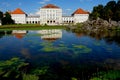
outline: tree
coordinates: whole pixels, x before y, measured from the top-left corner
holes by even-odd
[[[120,11],[116,11],[115,13],[114,20],[119,21],[120,21]]]
[[[90,19],[97,19],[98,17],[109,21],[110,20],[120,21],[120,0],[117,1],[117,2],[113,0],[111,1],[109,1],[105,6],[101,5],[100,5],[93,7],[93,10],[91,14],[90,15]]]
[[[99,16],[100,14],[97,12],[92,12],[94,13],[90,14],[90,18],[94,20],[96,20]]]
[[[113,1],[109,1],[105,7],[107,7],[107,8],[112,10],[112,12],[114,12],[116,7],[116,1],[112,0]]]
[[[120,0],[118,0],[117,4],[116,5],[116,9],[120,11]]]
[[[98,13],[100,14],[99,17],[102,18],[103,18],[103,16],[104,6],[102,5],[98,5]]]
[[[104,8],[103,19],[108,20],[108,21],[112,19],[113,14],[112,10],[106,7]]]
[[[7,12],[3,15],[6,16],[2,18],[2,23],[3,25],[8,24],[14,24],[14,22],[11,17],[11,15]]]
[[[0,21],[3,17],[3,12],[0,11]]]
[[[120,0],[118,0],[117,4],[116,5],[116,11],[114,15],[114,20],[119,21],[120,21]]]
[[[99,6],[95,6],[93,9],[92,13],[90,14],[90,18],[93,19],[97,19],[98,17],[102,18],[103,16],[102,17],[103,11],[104,6],[102,5],[97,5]]]

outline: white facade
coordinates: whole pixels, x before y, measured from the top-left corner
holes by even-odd
[[[12,15],[11,13],[12,19],[16,22],[14,23],[21,24],[27,24],[25,23],[30,24],[39,24],[46,25],[44,24],[51,25],[56,25],[65,24],[74,23],[74,24],[83,22],[88,20],[89,16],[89,13],[81,9],[80,8],[75,11],[72,15],[73,16],[62,16],[62,9],[52,4],[49,4],[45,6],[40,8],[39,15],[40,16],[26,16],[26,14],[20,9],[19,8],[14,11]]]
[[[51,25],[57,24],[61,24],[62,22],[62,9],[56,8],[41,8],[40,11],[40,23],[43,24],[50,24],[48,25],[52,24]]]
[[[27,24],[40,24],[40,16],[27,16],[26,21]]]
[[[76,14],[72,17],[74,18],[74,23],[79,23],[87,21],[89,17],[89,14]]]
[[[14,20],[16,24],[26,24],[26,14],[11,14],[12,19]]]
[[[74,23],[74,17],[72,16],[63,16],[62,19],[62,23],[66,24],[70,23]]]

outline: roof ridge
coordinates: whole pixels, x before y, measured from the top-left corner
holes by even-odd
[[[88,14],[90,13],[86,11],[81,8],[79,8],[71,15],[78,14]]]
[[[22,9],[18,8],[17,8],[13,11],[9,13],[13,14],[26,14]]]
[[[42,7],[43,8],[61,8],[53,4],[48,4]]]

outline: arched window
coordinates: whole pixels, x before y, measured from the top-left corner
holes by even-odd
[[[74,21],[71,22],[74,23]]]
[[[46,22],[49,23],[49,21]]]
[[[28,24],[30,22],[27,21],[26,23]]]
[[[52,23],[52,21],[49,22]]]
[[[34,21],[31,22],[34,24]]]

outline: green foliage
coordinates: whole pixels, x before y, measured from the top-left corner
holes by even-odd
[[[20,68],[21,69],[23,67],[27,66],[28,64],[29,63],[24,63],[24,61],[19,59],[20,58],[12,58],[12,59],[4,61],[0,61],[0,75],[3,75],[3,77],[9,77],[13,74],[11,73],[16,73],[16,77],[17,76],[20,74],[21,74]]]
[[[91,79],[89,80],[102,80],[102,79],[95,77]]]
[[[3,12],[0,11],[0,21],[3,17]]]
[[[83,24],[82,23],[78,23],[75,25],[79,28],[81,28]]]
[[[73,48],[75,48],[75,52],[76,54],[79,53],[88,53],[92,51],[93,50],[87,47],[88,46],[80,45],[73,45]]]
[[[2,18],[2,23],[3,25],[8,24],[14,24],[14,22],[11,17],[11,16],[7,11],[4,15],[6,16]]]
[[[44,66],[44,67],[34,69],[32,72],[32,74],[39,75],[43,75],[47,73],[49,67],[48,66]]]
[[[50,29],[65,29],[67,27],[65,26],[60,26],[62,25],[58,26],[44,26],[44,27],[40,25],[34,24],[13,24],[9,25],[4,25],[0,26],[0,30],[37,30]]]
[[[39,50],[41,51],[48,52],[58,52],[67,51],[68,49],[64,44],[54,45],[52,44],[54,43],[48,42],[44,42],[40,44],[43,48]]]
[[[39,80],[39,77],[35,75],[27,74],[23,74],[23,80]]]
[[[44,26],[48,26],[45,22]]]
[[[111,70],[107,72],[100,72],[96,73],[99,74],[100,77],[94,77],[91,79],[89,80],[116,80],[120,78],[120,71],[118,70]],[[98,75],[96,75],[96,76],[97,76]]]
[[[111,9],[105,7],[104,10],[103,17],[102,18],[106,20],[112,19],[113,11],[112,13]]]
[[[12,59],[4,61],[0,61],[0,69],[13,69],[17,70],[23,66],[29,65],[27,64],[29,63],[24,63],[24,61],[19,59],[20,58],[12,58]]]
[[[103,14],[103,7],[104,9],[103,5],[97,5],[99,6],[95,6],[93,9],[92,13],[90,14],[90,18],[93,19],[97,19],[98,17],[102,17],[101,14]]]
[[[72,80],[77,80],[77,78],[73,77],[72,76]]]
[[[111,1],[109,1],[105,6],[101,5],[95,6],[93,9],[92,13],[90,15],[90,19],[97,19],[98,17],[106,20],[111,20],[120,21],[120,0],[117,1],[117,2],[113,0]]]

